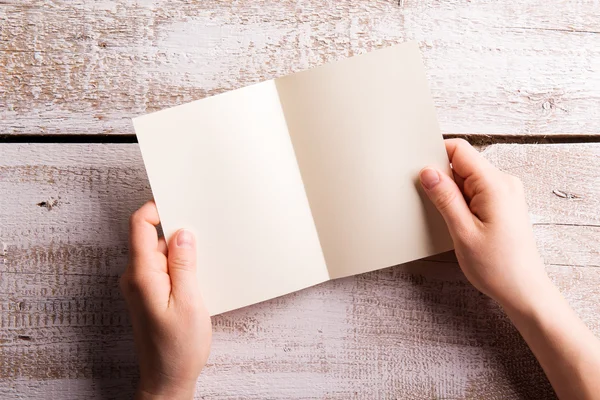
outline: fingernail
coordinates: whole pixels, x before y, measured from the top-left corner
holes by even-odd
[[[425,168],[427,169],[422,170],[420,174],[420,179],[423,186],[427,189],[431,189],[433,188],[439,183],[440,179],[438,172],[433,169],[429,168]]]
[[[186,248],[190,248],[193,246],[194,242],[194,238],[192,234],[192,233],[186,230],[182,230],[178,232],[177,239],[177,246],[180,247]]]

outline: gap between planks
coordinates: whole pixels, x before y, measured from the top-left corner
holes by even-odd
[[[554,134],[550,135],[540,134],[516,135],[506,134],[444,134],[444,139],[455,138],[461,138],[466,140],[475,146],[487,146],[497,144],[564,144],[587,143],[600,143],[600,136],[583,134],[579,135],[569,134]],[[88,144],[126,144],[137,143],[137,137],[133,134],[98,134],[94,135],[82,134],[52,134],[48,135],[28,134],[6,134],[0,136],[0,143],[56,143],[75,144],[79,143]]]

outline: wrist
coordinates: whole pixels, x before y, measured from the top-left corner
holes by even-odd
[[[168,392],[154,393],[148,392],[142,389],[138,389],[135,396],[135,400],[189,400],[193,399],[194,391],[188,392]]]
[[[178,385],[173,384],[167,385],[162,385],[154,383],[147,383],[142,380],[139,385],[136,391],[135,400],[188,400],[193,399],[195,388],[195,381],[193,384],[185,383]]]
[[[524,290],[499,302],[509,318],[518,326],[523,321],[534,321],[553,313],[553,311],[563,300],[562,296],[559,291],[549,278],[545,275],[529,282]]]

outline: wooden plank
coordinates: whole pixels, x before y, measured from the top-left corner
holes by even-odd
[[[448,2],[379,0],[329,1],[316,0],[282,1],[180,1],[158,2],[126,0],[25,0],[0,3],[0,70],[4,79],[0,80],[0,134],[132,134],[131,117],[236,88],[384,46],[412,39],[420,42],[443,132],[450,134],[598,134],[600,127],[600,11],[596,0],[570,2],[509,0],[499,3],[493,0]]]
[[[211,357],[198,386],[197,398],[457,398],[552,398],[551,390],[538,364],[498,306],[470,287],[451,256],[447,255],[331,282],[214,318],[214,342]],[[137,145],[0,144],[0,264],[0,398],[130,398],[137,375],[131,332],[116,280],[126,264],[127,216],[151,196]],[[488,159],[524,180],[539,248],[548,265],[548,271],[577,312],[596,333],[600,335],[600,268],[600,224],[598,212],[600,144],[572,145],[495,145],[484,151]],[[580,195],[577,199],[557,196],[553,190]]]

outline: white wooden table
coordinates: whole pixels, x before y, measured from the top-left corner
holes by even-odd
[[[415,0],[294,1],[10,0],[0,1],[0,359],[0,399],[130,399],[137,377],[131,330],[117,283],[127,255],[127,217],[152,196],[130,121],[131,117],[413,38],[420,42],[443,132],[448,137],[468,137],[495,165],[523,179],[538,245],[552,279],[591,329],[600,335],[600,137],[600,3],[596,0],[564,1],[451,1]],[[197,398],[325,398],[329,399],[372,398],[554,398],[550,386],[536,361],[498,306],[469,286],[450,253],[425,260],[332,282],[214,318],[214,349],[198,384]]]

